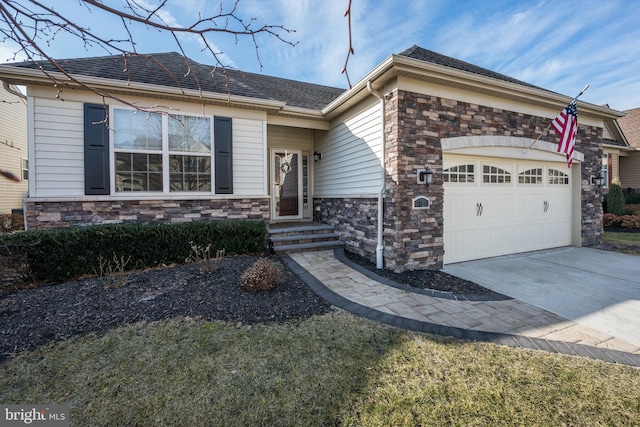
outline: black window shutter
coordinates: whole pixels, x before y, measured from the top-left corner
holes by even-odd
[[[110,195],[109,151],[109,135],[107,126],[104,122],[106,115],[106,106],[99,104],[84,104],[84,153],[85,175],[85,195]]]
[[[214,137],[215,169],[215,194],[233,194],[233,179],[232,156],[232,119],[224,117],[214,117]]]

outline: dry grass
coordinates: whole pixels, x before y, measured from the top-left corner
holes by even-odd
[[[631,255],[640,256],[640,233],[620,232],[604,232],[602,238],[603,243],[608,244],[612,247],[611,250]]]
[[[140,323],[97,336],[79,337],[20,356],[0,367],[0,401],[4,403],[45,402],[71,404],[71,425],[205,425],[236,426],[397,425],[640,425],[640,370],[570,357],[407,333],[343,313],[334,313],[287,324],[273,324],[249,326],[180,318],[156,323]]]
[[[638,246],[638,249],[640,249],[640,233],[618,232],[604,232],[602,238],[603,241],[613,243],[620,243],[636,245]]]

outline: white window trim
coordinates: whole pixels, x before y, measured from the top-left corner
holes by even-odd
[[[21,181],[28,181],[28,171],[29,173],[28,158],[26,157],[21,157],[20,160],[20,177]],[[26,169],[24,168],[24,164],[25,160],[27,162],[27,166]],[[27,175],[27,178],[24,178],[25,174],[25,170],[26,171]]]
[[[215,195],[214,188],[215,171],[214,134],[214,116],[210,115],[202,115],[183,113],[156,113],[161,114],[162,136],[162,150],[116,149],[115,144],[115,127],[109,131],[110,157],[109,161],[110,167],[111,195],[120,197],[125,196],[129,196],[138,198],[141,196],[164,196],[171,195],[182,196],[187,195],[192,196]],[[170,191],[170,182],[169,155],[184,155],[205,156],[205,153],[169,151],[169,137],[168,126],[169,114],[198,117],[204,117],[209,119],[210,129],[210,173],[211,191]],[[163,189],[161,192],[157,191],[116,191],[116,169],[115,158],[116,152],[136,153],[145,154],[162,154],[162,163]],[[133,108],[120,106],[109,106],[109,113],[111,118],[115,117],[114,110],[137,111]],[[138,111],[139,114],[147,114],[143,112]]]
[[[601,174],[602,178],[603,176],[603,183],[602,188],[608,188],[610,184],[609,179],[609,158],[610,154],[608,153],[603,153],[602,157]]]

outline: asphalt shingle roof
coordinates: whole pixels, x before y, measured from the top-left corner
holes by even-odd
[[[603,138],[602,143],[608,145],[618,146],[622,147],[626,147],[626,144],[623,142],[618,141],[606,138]]]
[[[173,52],[123,57],[122,55],[58,60],[59,64],[70,74],[126,81],[196,90],[202,90],[207,92],[240,96],[284,102],[291,106],[314,109],[321,109],[345,91],[344,89],[285,79],[235,70],[218,68],[213,72],[214,66],[200,64],[177,53]],[[36,69],[40,66],[47,71],[59,71],[47,61],[8,64],[13,66]]]
[[[230,94],[260,99],[285,102],[287,105],[318,110],[323,108],[343,93],[345,89],[326,86],[252,73],[246,73],[238,70],[217,68],[213,74],[214,67],[193,61],[178,53],[172,52],[122,57],[122,55],[72,59],[64,59],[57,61],[71,74],[82,75],[110,79],[189,89],[222,94]],[[450,57],[414,45],[399,55],[487,77],[553,93],[547,90],[496,72]],[[6,64],[8,65],[36,69],[40,66],[48,71],[59,71],[46,61]]]
[[[545,89],[528,83],[475,65],[470,63],[447,56],[414,45],[410,48],[400,53],[399,55],[432,63],[463,71],[468,72],[495,79],[513,83],[550,92]]]
[[[637,108],[624,111],[626,114],[625,116],[617,120],[620,127],[630,145],[633,147],[640,149],[640,108]]]

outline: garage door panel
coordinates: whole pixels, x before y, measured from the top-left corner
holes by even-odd
[[[519,164],[517,160],[501,159],[479,160],[446,155],[444,170],[445,177],[449,165],[459,165],[451,170],[461,171],[464,164],[467,174],[465,182],[461,182],[459,175],[456,182],[445,181],[444,243],[445,247],[445,263],[449,263],[562,246],[571,245],[571,185],[568,174],[562,171],[563,164],[544,162],[531,162]],[[469,177],[469,169],[474,170],[475,176]]]

